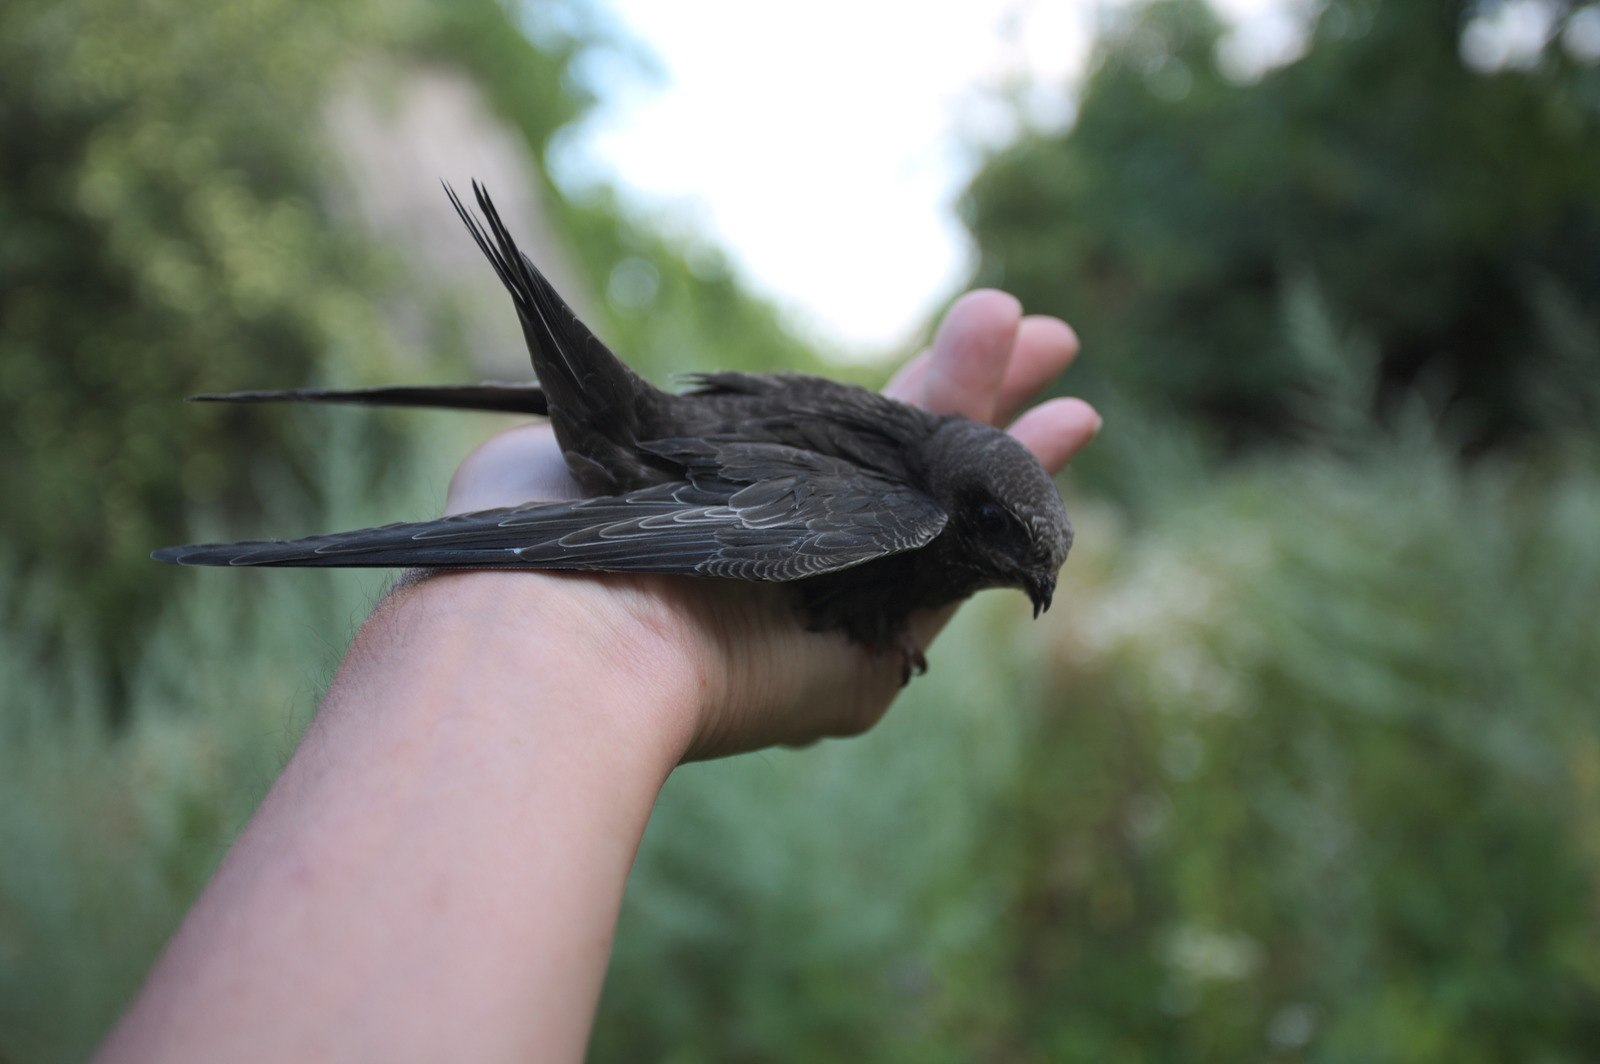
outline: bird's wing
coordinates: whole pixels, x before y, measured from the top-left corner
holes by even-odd
[[[475,182],[472,187],[483,221],[471,213],[447,184],[446,193],[473,238],[512,297],[536,375],[544,389],[555,433],[573,474],[588,494],[607,495],[660,479],[638,465],[635,444],[646,414],[665,396],[629,368],[581,321],[538,268],[517,246],[484,187]]]
[[[310,388],[201,394],[188,397],[189,401],[237,403],[301,402],[463,409],[526,414],[543,417],[547,412],[547,402],[542,388],[538,384],[489,381],[471,384],[410,386],[386,386],[355,389],[332,389]]]
[[[689,479],[620,495],[496,510],[295,540],[203,545],[163,549],[154,558],[190,565],[257,566],[511,568],[716,575],[756,581],[788,581],[841,569],[927,544],[945,526],[946,514],[933,500],[911,488],[840,461],[776,445],[658,440],[652,447],[689,467]]]

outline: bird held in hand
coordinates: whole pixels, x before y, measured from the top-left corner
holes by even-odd
[[[539,383],[226,393],[196,399],[239,402],[294,400],[495,410],[547,416],[582,499],[517,506],[298,539],[199,545],[158,549],[154,558],[186,565],[464,568],[682,574],[790,584],[813,630],[837,630],[875,651],[899,650],[907,675],[926,664],[906,625],[911,613],[960,601],[981,588],[1012,586],[1028,592],[1036,615],[1048,607],[1073,534],[1060,494],[1035,456],[1008,434],[960,415],[938,415],[861,388],[802,374],[721,372],[696,375],[684,394],[663,392],[638,376],[589,331],[513,241],[483,187],[473,183],[482,223],[447,189],[450,200],[513,298]]]

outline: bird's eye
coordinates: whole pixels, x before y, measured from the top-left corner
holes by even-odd
[[[982,502],[975,509],[975,520],[978,530],[987,535],[996,535],[1004,531],[1007,526],[1007,521],[1004,513],[998,505],[992,502]]]

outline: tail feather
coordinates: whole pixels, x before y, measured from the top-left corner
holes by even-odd
[[[536,384],[501,382],[482,382],[473,384],[426,386],[388,386],[357,389],[331,389],[309,388],[282,390],[264,390],[201,394],[188,397],[193,402],[245,403],[302,402],[475,410],[545,416],[548,408],[543,390]]]

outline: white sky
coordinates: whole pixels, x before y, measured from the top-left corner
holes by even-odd
[[[558,178],[575,184],[600,175],[622,188],[637,202],[725,247],[746,278],[790,312],[796,326],[865,356],[902,342],[965,277],[972,253],[954,213],[955,201],[977,158],[977,146],[1005,142],[1010,113],[994,104],[996,91],[1025,82],[1063,86],[1081,71],[1091,40],[1097,0],[964,0],[937,5],[906,0],[820,0],[782,7],[727,0],[608,0],[619,22],[653,53],[662,72],[660,79],[603,78],[601,112],[564,143],[555,158]],[[1304,0],[1222,0],[1215,5],[1238,24],[1244,53],[1293,55],[1296,22],[1284,12],[1302,8]],[[1047,126],[1068,122],[1064,94],[1048,93],[1023,102],[1030,121]]]

